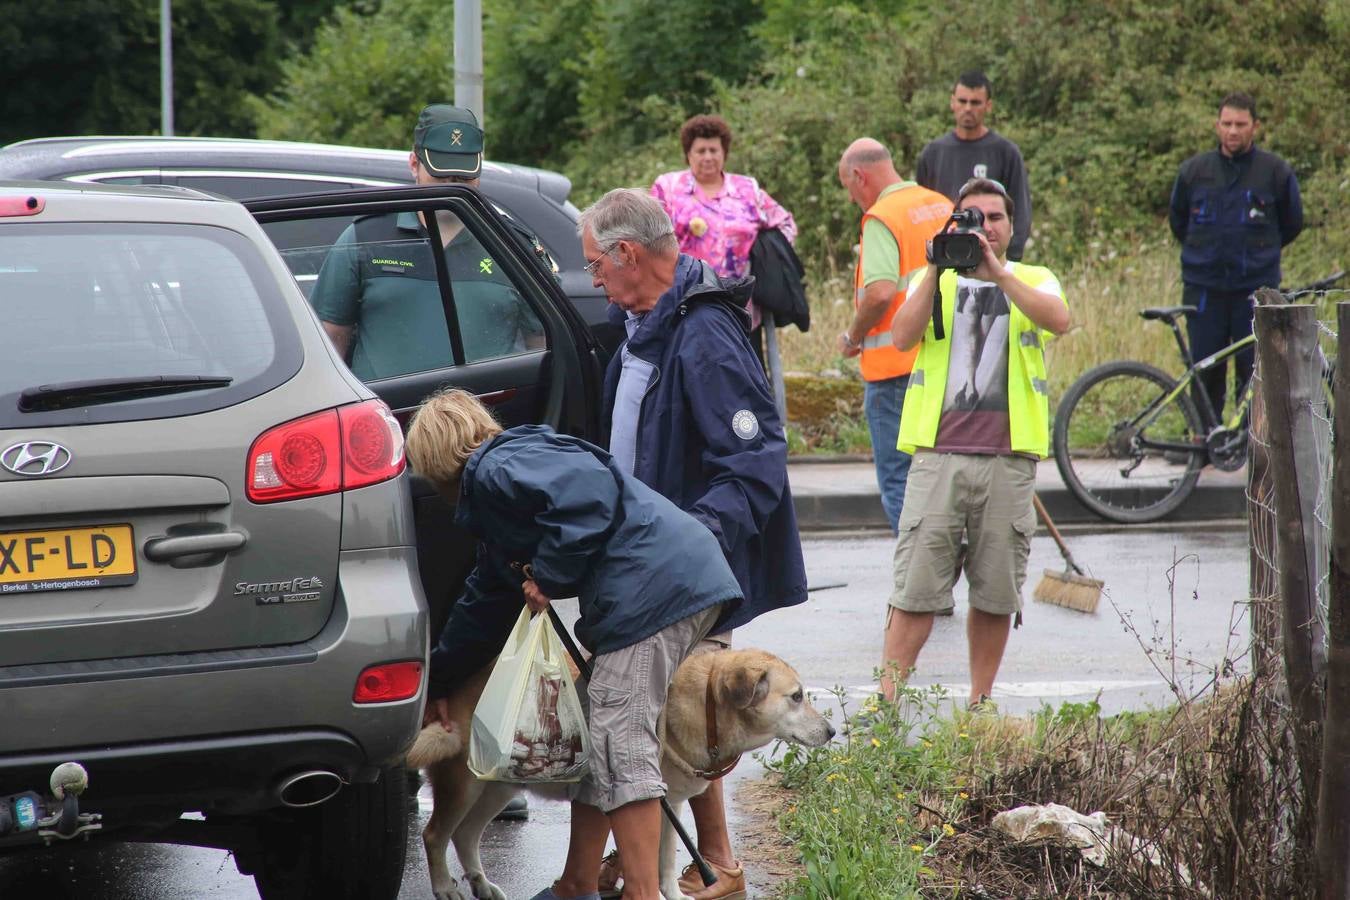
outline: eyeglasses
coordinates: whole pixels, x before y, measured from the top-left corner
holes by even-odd
[[[1010,198],[1006,188],[997,180],[979,177],[970,179],[958,190],[957,203],[971,193],[988,193],[992,190],[1005,198]]]
[[[593,260],[585,264],[584,269],[588,275],[594,278],[603,259],[617,247],[618,243],[617,241],[602,251],[600,255]]]

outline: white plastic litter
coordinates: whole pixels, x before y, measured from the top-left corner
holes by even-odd
[[[1042,842],[1066,843],[1079,848],[1084,858],[1099,867],[1105,864],[1109,839],[1106,814],[1101,810],[1085,816],[1066,806],[1052,803],[1041,805],[1026,805],[995,814],[991,824],[1017,842],[1029,843]]]
[[[1099,867],[1105,866],[1109,852],[1114,852],[1118,859],[1146,858],[1153,866],[1162,866],[1164,861],[1153,843],[1139,838],[1108,822],[1106,814],[1100,811],[1085,815],[1063,805],[1051,803],[1040,805],[1026,805],[995,814],[991,824],[1015,841],[1023,843],[1053,842],[1077,847],[1085,860]],[[1210,893],[1203,884],[1194,881],[1187,867],[1177,863],[1177,872],[1186,883],[1194,887],[1205,897]]]

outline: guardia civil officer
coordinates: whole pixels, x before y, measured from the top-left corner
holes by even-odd
[[[358,376],[367,381],[454,365],[448,328],[430,248],[424,212],[406,212],[360,217],[340,235],[324,262],[310,299],[332,343]],[[454,294],[458,329],[474,338],[464,343],[468,363],[543,347],[542,327],[530,309],[520,302],[510,282],[491,255],[452,212],[437,211],[436,224]],[[436,103],[421,110],[408,163],[417,185],[460,183],[477,188],[482,165],[484,135],[472,110]],[[543,251],[533,237],[527,239],[537,254]]]

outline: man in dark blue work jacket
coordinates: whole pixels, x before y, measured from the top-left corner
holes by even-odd
[[[1197,362],[1252,333],[1251,292],[1260,287],[1279,287],[1281,248],[1296,239],[1304,224],[1298,181],[1289,163],[1253,145],[1259,122],[1254,99],[1238,91],[1222,99],[1216,126],[1220,146],[1184,161],[1175,182],[1170,203],[1170,226],[1182,246],[1181,259],[1184,303],[1198,310],[1187,319],[1193,359]],[[1227,362],[1202,373],[1201,380],[1215,413],[1221,415],[1226,392]],[[1239,398],[1253,370],[1254,348],[1248,348],[1235,357],[1237,383],[1234,398]]]

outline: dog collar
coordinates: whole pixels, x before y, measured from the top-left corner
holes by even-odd
[[[719,765],[722,757],[717,725],[713,683],[713,667],[710,666],[708,679],[705,692],[706,737],[709,769],[692,769],[695,775],[706,780],[717,780],[733,770],[741,759],[741,754],[737,754],[724,765]]]

